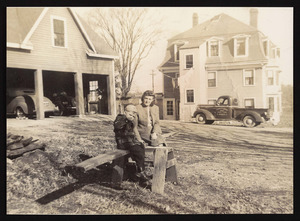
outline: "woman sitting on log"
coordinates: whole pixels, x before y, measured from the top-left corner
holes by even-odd
[[[136,106],[137,111],[137,115],[135,121],[136,126],[137,124],[137,130],[136,135],[137,139],[141,142],[143,141],[149,145],[154,146],[166,146],[166,143],[164,137],[160,134],[162,134],[161,128],[159,124],[159,107],[153,103],[155,103],[155,96],[153,92],[149,90],[148,90],[143,93],[143,94],[141,99],[142,103]]]

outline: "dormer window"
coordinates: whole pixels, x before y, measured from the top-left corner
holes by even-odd
[[[179,48],[183,45],[185,44],[181,41],[176,41],[178,42],[174,43],[174,49],[173,47],[174,51],[174,60],[175,62],[179,61]]]
[[[280,58],[280,49],[276,47],[277,48],[273,48],[273,54],[274,58]]]
[[[60,17],[56,16],[51,16],[51,20],[52,36],[52,45],[55,47],[61,47],[65,48],[67,47],[66,34],[66,22],[65,18]]]
[[[179,54],[178,45],[176,44],[174,44],[174,59],[175,61],[179,61]]]
[[[215,37],[212,38],[208,40],[207,41],[207,56],[210,57],[216,57],[220,56],[221,46],[221,41],[222,39]]]
[[[210,56],[219,56],[219,41],[211,41],[210,44]]]
[[[263,48],[265,56],[269,56],[269,40],[267,39],[262,41],[263,45]]]
[[[245,35],[239,35],[234,37],[234,57],[244,57],[248,56],[249,48],[249,36]]]

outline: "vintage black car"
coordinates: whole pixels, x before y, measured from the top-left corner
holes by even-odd
[[[18,117],[18,118],[29,117],[33,117],[36,113],[35,107],[36,97],[35,92],[33,89],[23,88],[9,88],[6,92],[7,94],[6,101],[6,111],[7,115],[14,115]],[[55,106],[49,98],[45,97],[43,99],[43,106],[46,118],[47,117],[53,115],[56,110]]]
[[[56,115],[63,116],[76,114],[76,103],[75,98],[71,97],[73,96],[68,96],[66,92],[62,92],[58,93],[54,93],[53,96],[53,103],[58,107],[59,111],[54,114]]]
[[[224,121],[233,120],[242,121],[245,127],[253,127],[257,126],[263,122],[270,120],[270,111],[265,108],[242,108],[238,107],[238,100],[229,96],[220,96],[217,101],[215,105],[198,105],[196,110],[193,115],[197,123],[202,124],[211,124],[215,121]]]

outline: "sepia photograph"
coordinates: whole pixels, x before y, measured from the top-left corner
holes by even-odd
[[[293,63],[294,7],[6,7],[6,215],[122,215],[203,214],[294,214],[294,146]]]

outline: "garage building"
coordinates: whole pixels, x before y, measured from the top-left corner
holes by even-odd
[[[44,119],[43,102],[43,96],[47,97],[51,99],[54,93],[65,92],[70,96],[74,97],[76,101],[76,114],[81,116],[91,112],[94,113],[106,114],[116,116],[116,110],[115,88],[114,75],[114,61],[117,57],[117,53],[112,50],[85,22],[81,17],[74,12],[72,8],[54,7],[56,8],[7,8],[7,69],[6,78],[7,88],[29,88],[34,89],[36,95],[35,106],[37,119]],[[102,97],[98,101],[95,97],[97,88],[102,91]]]

